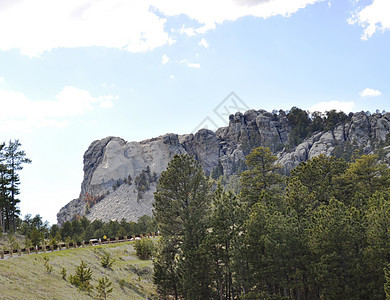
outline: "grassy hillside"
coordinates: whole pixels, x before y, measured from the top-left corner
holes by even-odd
[[[143,261],[136,257],[132,242],[65,250],[51,253],[27,255],[10,259],[0,260],[0,299],[92,299],[96,298],[96,289],[89,294],[78,291],[68,280],[69,275],[74,275],[77,266],[83,261],[92,269],[92,286],[96,286],[100,278],[106,276],[113,282],[113,291],[107,299],[156,299],[156,292],[152,283],[153,267],[151,260]],[[108,252],[115,260],[111,269],[103,268],[100,263],[100,258],[103,252]],[[48,263],[53,269],[50,274],[44,264],[45,255],[49,259]],[[66,280],[62,279],[61,271],[64,267],[67,272]]]

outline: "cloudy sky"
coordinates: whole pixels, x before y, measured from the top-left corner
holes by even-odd
[[[288,109],[294,106],[309,110],[375,111],[390,110],[390,1],[385,0],[162,0],[34,0],[0,0],[0,142],[19,138],[32,163],[22,171],[21,214],[39,214],[54,224],[58,210],[70,200],[78,197],[83,174],[82,158],[91,141],[109,136],[119,136],[130,141],[151,138],[168,132],[190,133],[206,120],[209,125],[223,126],[227,120],[219,117],[214,111],[230,92],[234,91],[242,101],[238,106],[259,109]]]

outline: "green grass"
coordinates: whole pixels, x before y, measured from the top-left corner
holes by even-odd
[[[113,282],[113,291],[107,299],[157,299],[157,295],[152,282],[153,266],[151,260],[138,260],[131,242],[116,244],[80,248],[47,253],[26,255],[9,259],[0,260],[0,299],[7,299],[95,299],[97,293],[94,289],[90,295],[79,291],[69,283],[68,276],[74,274],[76,268],[83,260],[92,270],[92,285],[96,286],[99,279],[106,276]],[[115,261],[111,269],[104,269],[100,263],[100,257],[103,251],[109,252]],[[49,258],[48,264],[54,268],[50,274],[44,264],[44,255]],[[63,267],[67,272],[67,279],[63,281],[61,273]]]

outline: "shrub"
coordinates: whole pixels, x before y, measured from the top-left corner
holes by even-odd
[[[90,291],[92,288],[92,284],[91,286],[90,281],[92,277],[92,272],[83,261],[82,261],[80,265],[76,268],[76,272],[75,275],[73,275],[69,276],[69,280],[72,285],[76,286],[79,290],[84,291]]]
[[[154,243],[151,239],[145,238],[144,239],[138,240],[135,241],[134,245],[135,251],[136,249],[136,254],[139,258],[144,260],[149,259],[152,257],[154,253],[156,248]]]
[[[62,268],[61,272],[62,278],[62,279],[66,280],[67,272],[65,268]]]
[[[98,284],[96,287],[96,288],[98,295],[97,294],[98,299],[107,299],[107,296],[111,293],[113,289],[112,286],[112,282],[106,277],[102,277],[104,278],[99,279]]]
[[[102,267],[107,268],[111,268],[115,260],[111,257],[110,253],[106,252],[105,251],[101,257],[101,260],[100,260]]]
[[[44,262],[44,265],[46,269],[49,274],[53,271],[53,266],[52,266],[47,262],[49,262],[49,258],[48,256],[44,256],[43,258]]]

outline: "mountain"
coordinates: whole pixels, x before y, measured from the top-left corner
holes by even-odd
[[[366,154],[377,153],[384,159],[388,159],[390,155],[390,113],[385,112],[372,114],[365,112],[351,113],[347,115],[341,112],[331,111],[325,114],[315,113],[311,115],[301,109],[294,107],[289,111],[248,110],[243,114],[239,112],[229,117],[229,125],[214,132],[203,128],[194,134],[177,135],[172,133],[139,142],[128,142],[118,137],[109,137],[92,142],[84,156],[84,177],[79,198],[73,200],[61,209],[57,215],[59,225],[76,217],[85,215],[89,219],[100,219],[104,221],[125,219],[135,221],[144,214],[152,215],[153,194],[156,189],[158,178],[175,154],[191,154],[199,161],[206,173],[217,179],[222,174],[227,177],[237,174],[245,168],[244,159],[251,149],[260,146],[269,147],[278,158],[278,162],[286,174],[301,162],[321,154],[334,155],[348,160],[355,151]]]

